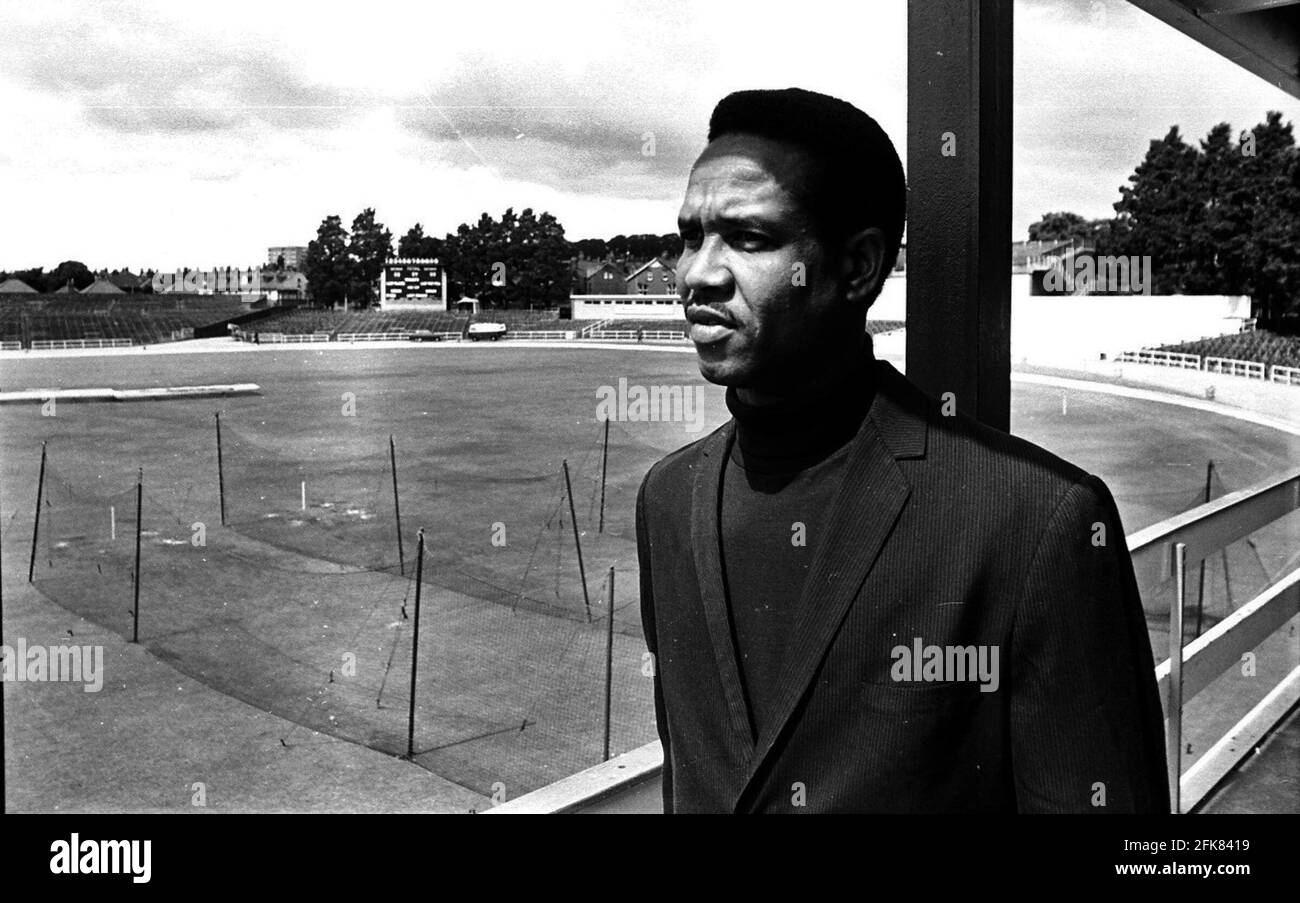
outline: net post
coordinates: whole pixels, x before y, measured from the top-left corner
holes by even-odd
[[[136,512],[136,527],[134,573],[133,588],[134,592],[133,615],[133,628],[132,643],[138,643],[138,626],[140,583],[140,569],[142,522],[142,467],[138,473],[136,499],[137,503]]]
[[[31,583],[31,578],[36,574],[36,538],[40,533],[40,504],[44,498],[45,492],[45,444],[43,441],[40,445],[40,476],[36,481],[36,517],[32,518],[31,531],[31,560],[27,565],[27,582]]]
[[[609,439],[609,429],[610,419],[606,417],[604,423],[604,433],[602,457],[601,482],[600,507],[598,533],[603,533],[605,510],[607,463]]]
[[[1195,636],[1201,636],[1206,574],[1206,560],[1202,558],[1199,568],[1198,597]],[[1212,459],[1207,464],[1203,503],[1211,502],[1212,482],[1214,470],[1214,463]]]
[[[572,527],[579,566],[585,610],[588,623],[591,623],[591,609],[585,575],[585,568],[577,525],[569,471],[566,459],[562,462],[562,466],[570,511]]]
[[[610,566],[608,575],[607,618],[605,676],[603,761],[610,760],[611,735],[612,669],[614,629],[615,567]]]
[[[404,577],[404,555],[398,486],[394,436],[390,434],[390,458],[392,475],[393,493],[397,533],[397,541],[399,557],[399,573]]]
[[[34,567],[37,553],[40,517],[43,498],[43,488],[46,468],[47,450],[46,442],[42,441],[42,446],[34,522],[32,544],[29,566],[28,583],[34,582]]]
[[[408,732],[407,759],[414,759],[414,742],[419,629],[424,548],[424,531],[422,527],[417,534],[417,554],[415,584],[410,694],[408,720]]]
[[[220,414],[219,410],[215,415],[219,494],[221,524],[224,528],[227,523],[224,487],[223,453]]]
[[[1169,638],[1170,662],[1170,672],[1168,686],[1168,720],[1167,743],[1168,774],[1172,814],[1180,814],[1180,798],[1182,723],[1183,608],[1186,594],[1186,545],[1180,542],[1173,545],[1175,590],[1171,611]]]

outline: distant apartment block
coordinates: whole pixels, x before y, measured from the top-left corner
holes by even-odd
[[[305,266],[307,250],[306,246],[285,246],[281,247],[268,247],[267,266],[275,267],[278,259],[283,255],[285,267],[291,269],[301,269]]]

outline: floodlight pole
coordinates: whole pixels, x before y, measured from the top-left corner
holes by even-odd
[[[395,453],[395,439],[390,433],[390,456],[397,535],[397,540],[399,556],[399,573],[404,576],[404,555],[398,491],[397,472]]]
[[[133,630],[132,643],[138,643],[138,624],[140,585],[140,568],[142,521],[142,468],[138,471],[137,488],[136,532],[135,545],[134,579]]]
[[[419,623],[424,552],[424,531],[422,527],[417,534],[417,553],[414,606],[411,675],[408,723],[408,735],[407,758],[414,759],[414,744],[417,666],[418,658]]]
[[[591,609],[585,577],[585,568],[580,541],[579,533],[576,522],[576,516],[567,459],[562,462],[562,466],[571,516],[571,520],[578,560],[587,620],[589,624],[591,620]]]
[[[43,499],[43,489],[46,467],[47,451],[46,442],[42,442],[42,448],[34,522],[32,545],[29,566],[28,582],[33,583],[35,559],[36,559],[40,517]]]

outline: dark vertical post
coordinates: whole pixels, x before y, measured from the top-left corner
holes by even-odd
[[[598,533],[603,533],[605,508],[606,488],[607,463],[609,439],[609,430],[610,420],[606,418],[604,424],[604,433],[602,457],[601,484],[599,521]]]
[[[938,398],[952,392],[956,408],[1002,431],[1009,428],[1011,276],[1012,0],[952,0],[942,3],[908,0],[907,165],[910,188],[908,209],[906,371],[910,379]]]
[[[1170,669],[1168,684],[1166,752],[1172,814],[1180,814],[1183,698],[1183,615],[1186,598],[1186,545],[1180,542],[1174,545],[1175,598],[1172,602],[1169,639]]]
[[[390,455],[395,513],[397,532],[397,540],[399,556],[399,566],[400,574],[404,576],[404,555],[398,488],[394,438],[390,433]]]
[[[417,533],[417,554],[415,587],[410,694],[408,724],[408,741],[407,758],[414,758],[414,741],[419,629],[419,622],[424,552],[424,531],[422,527]]]
[[[604,713],[604,739],[603,760],[608,761],[610,757],[611,731],[612,671],[612,663],[614,628],[615,570],[612,565],[609,570],[608,585],[606,655]]]
[[[1195,637],[1201,636],[1206,572],[1206,560],[1202,558],[1199,568],[1198,594]],[[1211,499],[1214,464],[1212,458],[1207,465],[1203,503],[1208,503]]]
[[[45,441],[43,442],[38,482],[38,486],[31,553],[30,557],[28,583],[32,582],[34,577],[34,567],[37,551],[40,518],[43,501],[43,488],[46,466],[47,449]]]
[[[224,482],[223,459],[221,430],[220,417],[220,412],[215,412],[219,488],[221,523],[223,527],[227,524],[224,492]]]
[[[5,684],[0,681],[0,814],[4,814],[6,810],[4,787],[5,763],[5,739],[4,735],[5,721]],[[2,548],[3,542],[2,530],[0,532],[0,646],[4,646],[3,625],[3,575],[2,570],[3,552]]]
[[[563,460],[562,466],[571,516],[571,520],[578,560],[587,620],[589,624],[591,620],[591,610],[587,585],[585,578],[585,568],[576,520],[576,515],[567,460]]]
[[[133,630],[132,643],[138,643],[138,625],[140,586],[140,568],[142,521],[142,467],[138,473],[137,488],[136,533],[135,546],[134,579]]]

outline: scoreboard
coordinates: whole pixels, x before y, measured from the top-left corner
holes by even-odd
[[[404,307],[418,307],[446,310],[446,274],[437,259],[411,258],[394,258],[385,262],[380,276],[379,299],[381,308]]]

